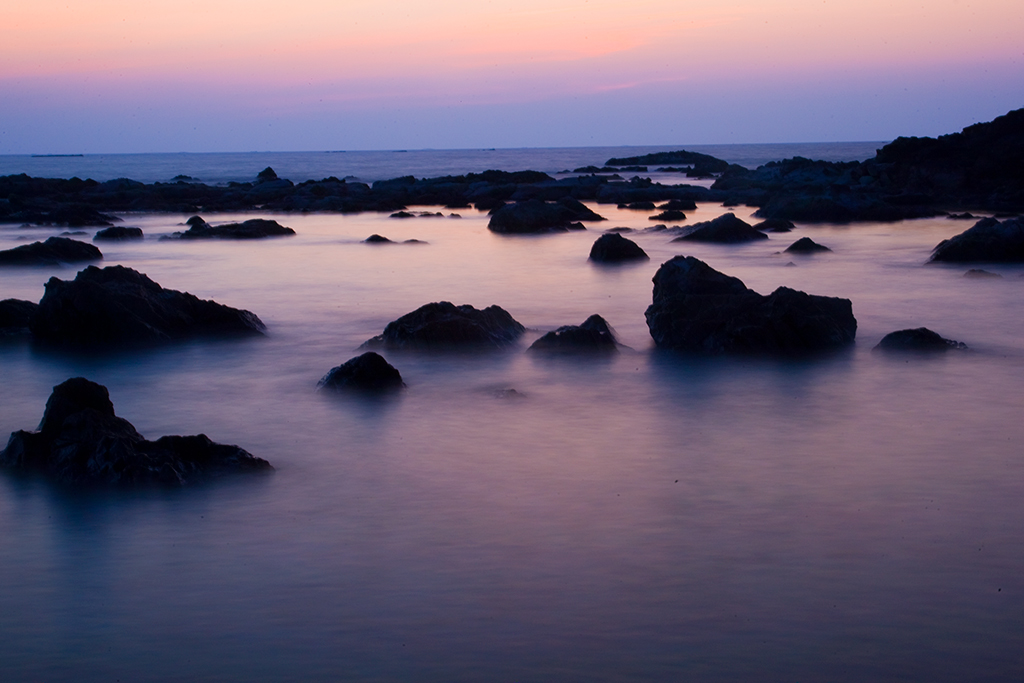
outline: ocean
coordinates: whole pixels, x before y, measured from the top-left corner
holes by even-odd
[[[266,337],[177,344],[157,349],[89,355],[44,350],[21,338],[0,339],[0,433],[36,427],[53,385],[79,375],[108,386],[116,411],[146,436],[203,433],[271,461],[275,473],[222,479],[184,489],[75,491],[0,472],[0,672],[10,681],[887,681],[1024,680],[1024,310],[1024,266],[984,265],[1001,278],[965,279],[965,266],[926,264],[931,248],[972,224],[943,218],[845,225],[798,225],[796,231],[747,245],[675,244],[656,232],[630,234],[652,260],[614,268],[587,262],[590,245],[608,227],[648,228],[648,213],[587,204],[608,219],[578,233],[508,237],[488,232],[485,213],[399,220],[383,215],[206,214],[212,223],[266,215],[296,230],[294,237],[244,243],[159,241],[183,226],[186,215],[126,215],[123,224],[143,228],[144,241],[101,245],[105,265],[129,265],[166,286],[255,312],[269,327]],[[854,347],[809,359],[695,357],[655,350],[644,320],[657,266],[678,253],[693,255],[765,294],[780,286],[851,299],[859,327]],[[0,173],[167,181],[179,172],[213,182],[251,178],[268,164],[285,178],[429,176],[490,168],[560,170],[624,154],[616,150],[530,150],[220,155],[146,155],[58,158],[0,157]],[[376,399],[320,394],[317,381],[398,316],[438,300],[503,307],[530,330],[520,345],[493,353],[386,352],[409,386],[401,395]],[[541,333],[602,314],[626,348],[609,357],[545,357],[525,350]],[[871,350],[890,331],[924,325],[971,348],[934,357],[894,357]],[[0,268],[0,297],[38,300],[49,277],[74,278],[75,267]],[[60,233],[60,229],[0,225],[0,250]],[[833,252],[802,258],[781,252],[805,235]],[[751,221],[751,210],[704,203],[685,222],[708,220],[730,210]],[[374,233],[427,244],[365,244]],[[765,159],[767,152],[735,149],[733,159]]]

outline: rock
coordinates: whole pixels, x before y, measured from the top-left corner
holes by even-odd
[[[345,390],[353,389],[363,391],[378,392],[404,388],[405,385],[398,370],[392,366],[380,355],[371,351],[351,359],[339,366],[333,368],[318,382],[318,389]]]
[[[654,210],[656,208],[654,202],[648,201],[637,201],[634,202],[619,204],[617,208],[642,211]]]
[[[1002,275],[981,269],[970,269],[964,273],[963,277],[971,279],[1003,279]]]
[[[596,221],[605,219],[574,199],[564,198],[556,202],[547,202],[537,199],[532,199],[502,206],[493,212],[487,227],[494,232],[505,234],[519,234],[553,232],[584,229],[580,221]]]
[[[606,233],[597,239],[593,245],[589,255],[590,260],[602,263],[616,263],[634,260],[649,260],[648,256],[640,246],[618,233]]]
[[[579,352],[596,351],[616,351],[618,346],[613,334],[606,321],[600,316],[595,314],[589,317],[585,322],[578,326],[563,326],[540,337],[529,347],[530,351]]]
[[[51,237],[44,241],[20,246],[0,252],[0,265],[28,265],[51,266],[69,263],[73,263],[102,260],[102,252],[91,244],[63,237]]]
[[[144,239],[143,231],[137,227],[128,227],[114,226],[98,231],[93,238],[94,241],[118,241]]]
[[[362,241],[365,243],[378,244],[393,244],[393,241],[383,236],[376,234],[372,234],[371,236]]]
[[[70,379],[54,388],[37,431],[19,431],[12,433],[6,448],[0,452],[0,465],[14,470],[41,473],[61,483],[138,485],[143,484],[186,484],[208,477],[236,472],[273,470],[268,462],[251,454],[237,446],[213,443],[206,435],[186,436],[166,436],[154,441],[145,440],[127,420],[116,416],[106,387],[80,377]]]
[[[656,208],[668,211],[678,211],[697,210],[697,205],[692,199],[680,199],[672,199],[656,207]]]
[[[769,218],[753,226],[757,230],[764,232],[782,233],[791,231],[796,227],[791,221],[780,218]]]
[[[403,210],[390,214],[389,218],[396,218],[401,219],[410,218],[414,218],[416,214]]]
[[[257,182],[262,183],[268,182],[275,181],[279,179],[277,174],[272,168],[268,166],[264,170],[257,174]]]
[[[676,256],[661,266],[654,277],[653,303],[644,313],[652,336],[658,347],[708,354],[744,353],[791,354],[840,347],[854,342],[857,326],[849,299],[811,295],[781,286],[766,297],[747,288],[739,279],[722,274],[696,258],[685,256]]]
[[[831,252],[831,249],[823,245],[816,243],[808,237],[803,237],[796,241],[785,250],[786,253],[791,253],[810,254],[822,252]]]
[[[443,301],[427,304],[389,323],[381,334],[367,341],[363,347],[406,348],[430,348],[445,349],[455,347],[503,347],[511,345],[526,331],[505,309],[493,305],[479,311],[470,305],[455,306],[449,302]]]
[[[28,301],[13,299],[0,300],[0,336],[28,333],[30,321],[38,308],[38,304]]]
[[[951,213],[946,217],[953,220],[977,220],[976,216],[969,212],[964,212],[962,213]]]
[[[690,232],[672,240],[673,242],[684,241],[693,241],[723,243],[738,243],[759,240],[768,239],[766,235],[735,216],[733,213],[727,213],[712,220],[695,224],[690,227]]]
[[[685,220],[686,216],[682,211],[676,210],[667,210],[657,214],[653,215],[648,218],[650,220],[655,220],[671,222],[677,222]]]
[[[1024,218],[1007,219],[1001,222],[994,218],[985,218],[980,220],[972,227],[960,234],[939,243],[932,252],[931,261],[964,263],[969,262],[1024,262]]]
[[[929,352],[944,352],[950,350],[962,350],[967,349],[967,344],[943,338],[935,332],[927,328],[922,328],[900,330],[888,334],[875,346],[873,350],[902,352],[906,351]]]
[[[255,314],[196,297],[191,294],[165,289],[141,273],[121,265],[101,269],[90,266],[78,273],[74,281],[64,281],[54,277],[45,284],[45,292],[31,326],[32,335],[40,341],[85,348],[154,343],[201,337],[262,333],[266,328]]]
[[[294,235],[295,231],[290,228],[282,226],[273,220],[263,219],[252,219],[239,223],[233,223],[216,226],[210,225],[198,216],[193,216],[186,222],[191,227],[183,233],[174,233],[181,239],[258,239],[272,237]]]

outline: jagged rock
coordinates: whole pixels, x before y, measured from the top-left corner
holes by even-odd
[[[76,240],[63,237],[51,237],[43,242],[36,242],[0,252],[0,265],[29,265],[52,266],[67,263],[73,263],[93,261],[102,259],[102,253],[93,245]]]
[[[237,446],[213,443],[205,434],[193,436],[166,436],[154,441],[145,440],[127,420],[116,416],[106,387],[80,377],[70,379],[54,388],[37,431],[19,431],[12,433],[6,448],[0,452],[0,465],[14,470],[41,473],[63,484],[186,484],[208,477],[237,472],[273,470],[268,462],[251,454]]]
[[[33,336],[40,341],[87,348],[96,348],[112,345],[146,344],[198,337],[262,333],[266,328],[255,314],[198,298],[191,294],[165,289],[141,273],[121,265],[101,269],[90,266],[78,273],[74,281],[64,281],[54,277],[45,284],[45,292],[30,326]]]
[[[252,219],[239,223],[233,223],[216,226],[212,226],[198,216],[193,216],[186,222],[190,227],[186,232],[174,234],[181,239],[258,239],[272,237],[294,235],[295,231],[290,228],[282,226],[273,220],[265,219]]]
[[[964,263],[969,262],[1024,262],[1024,218],[1013,218],[1001,222],[994,218],[984,218],[963,233],[941,242],[934,249],[931,257],[931,261]]]
[[[610,328],[605,320],[600,316],[595,314],[589,317],[585,322],[578,326],[563,326],[540,337],[528,349],[532,351],[581,352],[592,351],[616,351],[618,345]]]
[[[38,308],[38,304],[28,301],[13,299],[0,300],[0,336],[28,333],[30,321]]]
[[[569,198],[564,198],[556,202],[547,202],[537,199],[531,199],[503,206],[494,211],[488,223],[488,228],[494,232],[506,234],[518,234],[552,232],[558,232],[577,229],[585,229],[579,221],[597,221],[605,219],[589,209],[579,201]]]
[[[363,347],[406,348],[433,348],[442,349],[464,347],[502,347],[512,345],[526,330],[504,309],[493,305],[479,311],[470,305],[455,306],[449,302],[443,301],[427,304],[389,323],[381,334],[367,341]]]
[[[378,392],[403,388],[405,385],[398,370],[391,365],[380,355],[371,351],[351,359],[339,366],[333,368],[318,382],[318,389],[343,390],[353,389],[363,391]]]
[[[693,224],[688,233],[672,240],[673,242],[684,241],[692,241],[722,243],[738,243],[759,240],[768,239],[766,235],[735,216],[733,213],[727,213],[710,221]]]
[[[877,344],[874,350],[891,351],[944,352],[950,350],[967,350],[967,344],[943,338],[937,333],[927,328],[920,328],[899,330],[888,334]]]
[[[257,174],[257,182],[264,183],[278,180],[279,178],[275,171],[271,167],[267,166],[264,170]]]
[[[144,237],[143,231],[137,227],[130,227],[114,226],[98,231],[93,238],[94,241],[119,241],[143,239]]]
[[[634,260],[646,260],[650,258],[639,245],[617,233],[606,233],[597,239],[593,245],[589,255],[590,260],[603,263],[616,263]]]
[[[653,302],[645,314],[652,337],[659,347],[709,354],[740,353],[773,353],[790,354],[839,347],[853,342],[857,326],[849,299],[811,295],[781,286],[766,297],[747,288],[739,279],[722,274],[696,258],[685,256],[676,256],[661,266],[654,277]]]
[[[962,277],[970,279],[1003,279],[1002,275],[981,269],[970,269],[964,273]]]
[[[414,218],[416,214],[403,210],[390,214],[389,218],[396,218],[401,219],[410,218]]]
[[[779,218],[769,218],[753,226],[757,230],[764,232],[782,233],[792,231],[796,226],[790,221]]]
[[[793,253],[810,254],[822,252],[831,252],[831,249],[815,242],[808,237],[803,237],[796,241],[785,250],[786,253]]]

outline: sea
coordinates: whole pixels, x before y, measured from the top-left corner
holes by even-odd
[[[144,241],[101,244],[104,265],[126,265],[169,287],[254,312],[268,325],[264,337],[183,343],[152,349],[82,354],[37,347],[21,336],[0,339],[0,433],[36,428],[53,385],[80,375],[107,386],[116,411],[147,437],[202,433],[271,461],[272,474],[229,477],[181,489],[76,489],[0,471],[0,680],[57,682],[170,681],[581,681],[1024,681],[1024,265],[981,264],[992,277],[965,277],[968,266],[928,264],[931,249],[974,223],[942,217],[888,223],[808,224],[750,245],[675,244],[651,227],[650,213],[589,203],[605,219],[580,232],[533,236],[492,234],[486,214],[470,208],[398,221],[387,214],[208,214],[213,224],[264,215],[296,230],[293,237],[248,242],[159,240],[184,228],[185,214],[125,214],[121,224],[143,228]],[[678,253],[692,255],[764,294],[780,286],[851,299],[858,326],[856,344],[839,352],[804,358],[699,357],[655,349],[644,319],[658,266]],[[0,174],[165,181],[184,174],[212,184],[249,179],[269,165],[283,178],[432,176],[498,169],[560,171],[663,148],[0,157]],[[496,352],[385,352],[408,386],[399,394],[375,398],[321,393],[316,383],[396,318],[431,301],[503,307],[529,329],[520,344]],[[541,334],[597,313],[609,321],[623,347],[609,356],[542,356],[526,348]],[[836,160],[868,158],[881,143],[687,147],[749,166],[796,155]],[[888,331],[925,326],[970,348],[931,356],[885,354],[873,348]],[[72,279],[78,267],[0,268],[0,298],[40,299],[48,278]],[[587,261],[592,242],[612,227],[626,227],[651,260],[612,268]],[[66,229],[0,225],[2,250],[60,233]],[[700,203],[683,225],[731,212],[751,222],[753,208]],[[805,235],[833,250],[809,257],[783,253],[786,246]],[[364,244],[375,233],[399,243]],[[69,230],[88,242],[97,229]]]

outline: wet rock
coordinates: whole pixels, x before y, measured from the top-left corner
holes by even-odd
[[[901,352],[909,351],[924,352],[944,352],[950,350],[962,350],[967,349],[967,344],[943,338],[937,333],[927,328],[920,328],[899,330],[888,334],[877,344],[873,350]]]
[[[0,252],[0,265],[52,266],[61,264],[93,261],[102,259],[102,253],[93,245],[76,240],[63,237],[51,237],[44,241],[20,246]]]
[[[670,222],[677,222],[685,220],[686,216],[682,211],[676,210],[667,210],[657,214],[653,215],[648,218],[650,220],[654,220]]]
[[[857,326],[849,299],[811,295],[781,286],[766,297],[749,289],[738,279],[719,272],[694,257],[678,256],[661,265],[654,278],[653,302],[645,314],[652,337],[659,347],[708,354],[744,353],[795,354],[840,347],[853,342]]]
[[[579,201],[569,198],[564,198],[556,202],[548,202],[537,199],[531,199],[502,206],[493,212],[487,227],[494,232],[505,234],[519,234],[555,232],[584,229],[580,221],[597,221],[605,219],[589,209]]]
[[[963,277],[970,279],[1003,279],[1002,275],[981,269],[970,269],[964,273]]]
[[[934,249],[931,257],[931,261],[964,263],[969,262],[1024,262],[1024,218],[1013,218],[1001,222],[994,218],[985,218],[980,220],[972,227],[960,234],[939,243]]]
[[[427,304],[389,323],[381,334],[367,341],[363,346],[370,348],[428,348],[441,349],[475,347],[504,347],[513,344],[525,331],[525,327],[519,323],[504,309],[493,305],[481,310],[469,305],[456,306],[449,302],[444,301]]]
[[[193,216],[186,222],[190,227],[186,232],[174,234],[181,239],[228,239],[243,240],[294,235],[295,231],[272,220],[264,219],[252,219],[239,223],[233,223],[216,226],[211,225],[198,216]]]
[[[31,326],[32,336],[41,341],[84,348],[157,343],[199,337],[264,333],[265,327],[255,314],[198,298],[191,294],[163,288],[143,274],[122,266],[99,268],[90,266],[78,273],[73,282],[52,278],[45,284],[45,292]]]
[[[815,242],[808,237],[803,237],[796,241],[785,250],[786,253],[791,253],[810,254],[824,252],[831,252],[831,249]]]
[[[393,241],[385,237],[378,234],[373,234],[367,238],[363,241],[364,243],[379,244],[393,244]]]
[[[40,473],[60,483],[136,485],[145,484],[188,484],[208,477],[240,472],[268,471],[273,469],[267,461],[256,457],[237,446],[213,443],[206,435],[184,436],[167,436],[148,442],[127,420],[116,416],[106,388],[81,377],[70,379],[54,388],[37,431],[19,431],[12,433],[6,448],[0,452],[0,466],[19,471]]]
[[[343,364],[332,369],[318,382],[318,389],[343,390],[355,390],[373,392],[379,392],[399,389],[406,387],[399,372],[380,355],[371,351],[349,360]]]
[[[688,233],[672,240],[673,242],[684,241],[692,241],[722,243],[739,243],[758,240],[768,239],[766,235],[735,216],[733,213],[727,213],[710,221],[693,224]]]
[[[94,241],[122,241],[144,239],[143,231],[137,227],[130,227],[114,226],[98,231],[93,238]]]
[[[618,345],[610,328],[605,320],[597,314],[590,316],[583,324],[576,326],[563,326],[540,337],[528,348],[532,351],[569,352],[616,351]]]
[[[28,334],[30,321],[38,308],[38,304],[28,301],[13,299],[0,300],[0,336]]]
[[[764,232],[780,233],[789,232],[793,230],[795,226],[791,221],[780,218],[769,218],[753,226],[757,230]]]
[[[617,263],[635,260],[649,260],[648,256],[640,246],[618,233],[606,233],[597,239],[593,245],[589,255],[590,260],[602,263]]]

